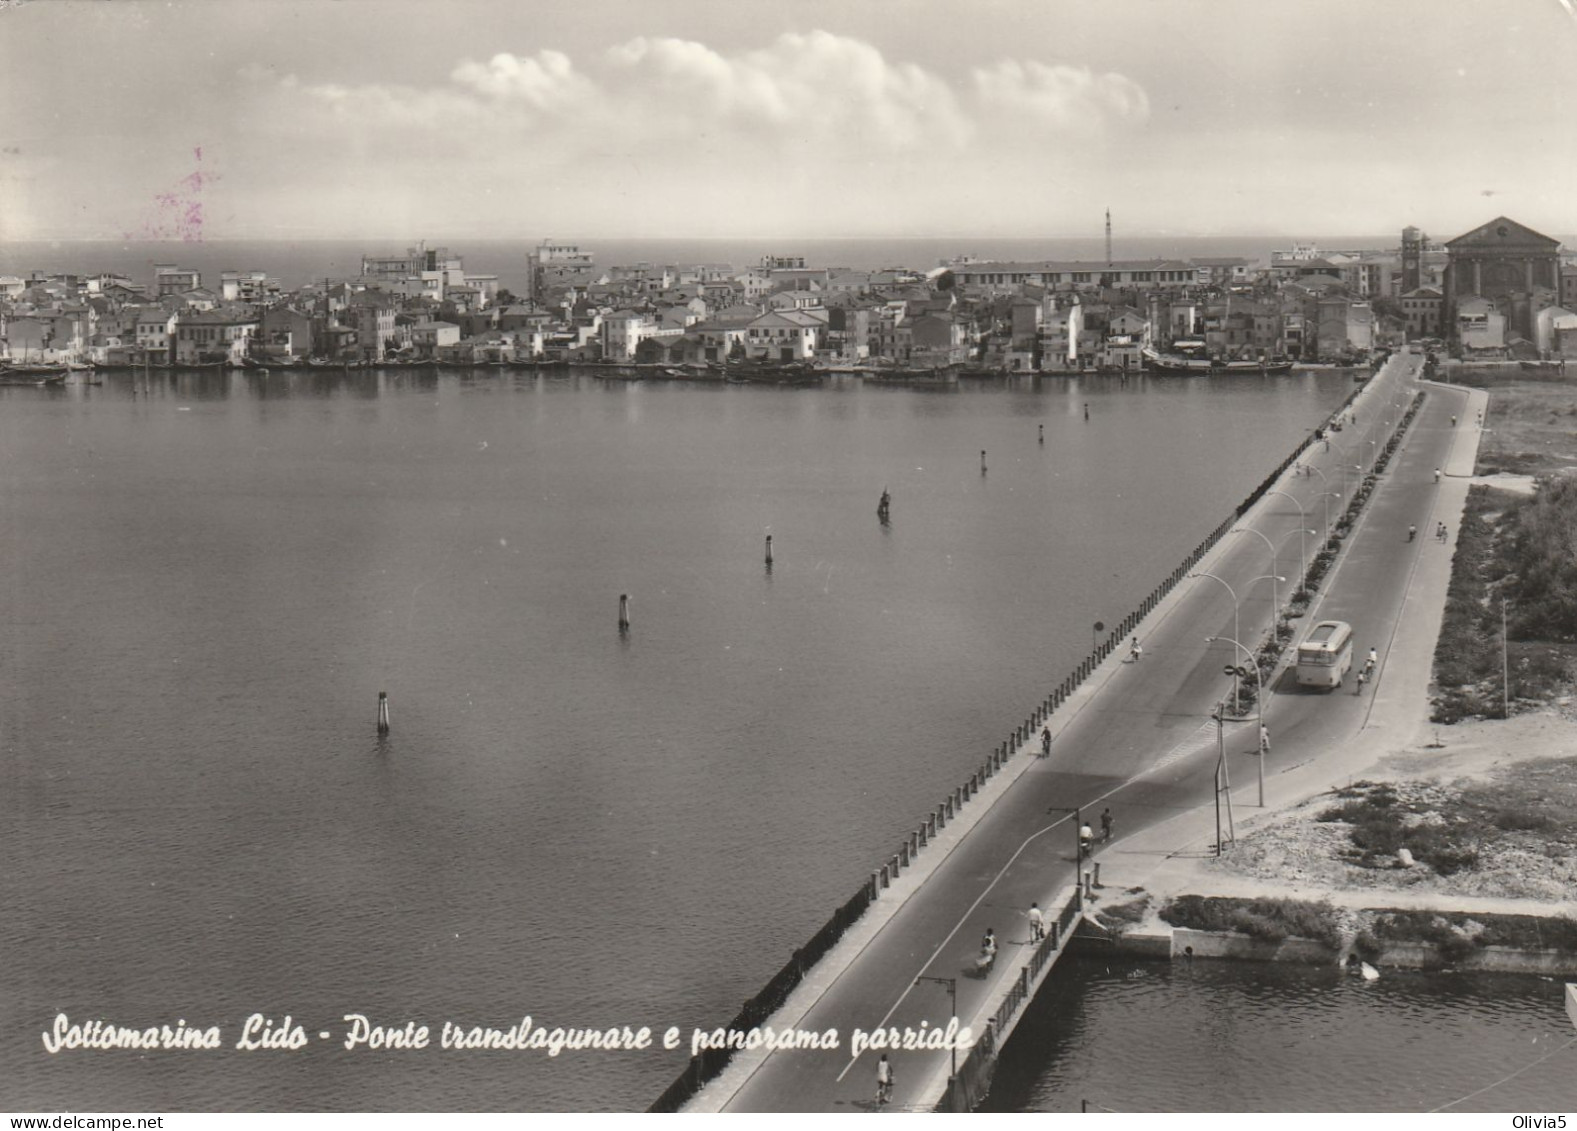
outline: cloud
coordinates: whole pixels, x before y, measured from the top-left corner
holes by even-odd
[[[1104,132],[1113,127],[1143,124],[1149,117],[1149,101],[1144,88],[1130,78],[1114,73],[1096,74],[1087,69],[1005,60],[988,69],[976,69],[973,73],[976,96],[985,113],[1000,112],[1025,117],[1057,131]]]
[[[623,73],[623,91],[655,99],[669,113],[687,113],[744,130],[790,138],[833,139],[895,151],[924,146],[963,144],[974,131],[953,90],[940,78],[915,65],[890,63],[877,48],[860,40],[816,31],[806,34],[786,33],[768,47],[727,57],[699,43],[675,39],[634,39],[607,52],[610,63]]]
[[[594,87],[590,80],[576,72],[570,59],[559,51],[545,50],[532,57],[521,57],[505,53],[496,54],[485,64],[467,60],[457,66],[449,76],[456,84],[497,100],[523,103],[539,111],[560,111],[572,108],[592,95]]]
[[[815,31],[780,35],[759,48],[725,51],[695,40],[637,36],[579,60],[550,49],[458,61],[435,83],[329,83],[254,70],[247,73],[253,145],[260,155],[234,184],[251,195],[281,190],[271,179],[277,152],[292,152],[292,182],[324,222],[339,214],[361,222],[371,206],[415,216],[432,209],[480,223],[519,224],[523,215],[555,228],[743,230],[771,222],[815,231],[931,225],[938,206],[996,213],[1016,191],[1009,182],[1036,183],[1034,213],[1054,203],[1044,172],[1052,151],[1064,176],[1079,162],[1099,162],[1103,134],[1143,127],[1149,113],[1145,89],[1125,76],[1013,59],[953,76],[897,59],[859,38]],[[1035,145],[1061,136],[1080,141],[1078,147]],[[308,193],[301,169],[317,171]]]

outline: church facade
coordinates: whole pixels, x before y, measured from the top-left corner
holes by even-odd
[[[1445,243],[1449,259],[1443,278],[1442,321],[1459,344],[1467,345],[1458,331],[1459,313],[1465,308],[1476,316],[1486,313],[1485,306],[1471,300],[1479,300],[1504,318],[1505,335],[1535,341],[1537,311],[1558,301],[1560,279],[1559,242],[1503,216]],[[1480,344],[1477,348],[1496,348],[1491,344]],[[1484,343],[1484,339],[1475,333],[1475,342]]]

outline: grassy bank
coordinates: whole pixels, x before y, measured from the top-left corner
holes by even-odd
[[[1573,693],[1577,659],[1577,477],[1564,473],[1577,467],[1577,385],[1565,379],[1538,379],[1530,374],[1466,370],[1454,374],[1458,382],[1488,389],[1490,398],[1476,471],[1481,475],[1506,473],[1539,475],[1539,489],[1530,499],[1480,485],[1471,489],[1459,535],[1436,660],[1432,719],[1447,724],[1468,717],[1502,717],[1519,702],[1545,703]]]
[[[1519,950],[1577,952],[1577,922],[1569,918],[1503,914],[1475,914],[1380,908],[1353,911],[1338,909],[1329,903],[1284,899],[1211,897],[1184,894],[1169,901],[1159,914],[1171,926],[1211,932],[1232,932],[1274,943],[1290,938],[1316,940],[1339,954],[1345,937],[1351,939],[1352,951],[1365,959],[1378,960],[1393,945],[1424,944],[1435,946],[1447,961],[1460,961],[1491,945]]]

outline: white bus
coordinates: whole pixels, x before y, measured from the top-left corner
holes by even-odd
[[[1330,688],[1340,687],[1353,662],[1352,630],[1349,624],[1339,621],[1322,621],[1314,626],[1297,650],[1297,680],[1300,685]]]

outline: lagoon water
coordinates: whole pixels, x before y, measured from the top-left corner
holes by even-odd
[[[1372,983],[1335,968],[1199,960],[1192,963],[1110,961],[1097,956],[1075,959],[1038,997],[1016,1031],[998,1068],[985,1111],[1117,1111],[1522,1112],[1565,1111],[1571,1107],[1577,1054],[1559,980],[1534,976],[1388,970]]]
[[[5,544],[0,878],[0,1107],[41,1109],[614,1110],[644,1108],[684,1065],[685,1052],[542,1052],[343,1049],[347,1013],[384,1025],[591,1026],[720,1026],[1089,648],[1092,621],[1120,619],[1353,388],[1346,373],[1174,380],[1000,381],[938,391],[837,382],[813,389],[508,374],[109,375],[100,387],[0,389],[0,528]],[[77,1021],[221,1028],[222,1050],[45,1052],[40,1036],[60,1012]],[[249,1014],[302,1026],[308,1049],[245,1051],[233,1048]],[[394,733],[380,742],[373,718],[378,691],[390,693]],[[631,595],[633,632],[615,632],[618,594]],[[884,486],[894,498],[890,527],[873,515]]]

